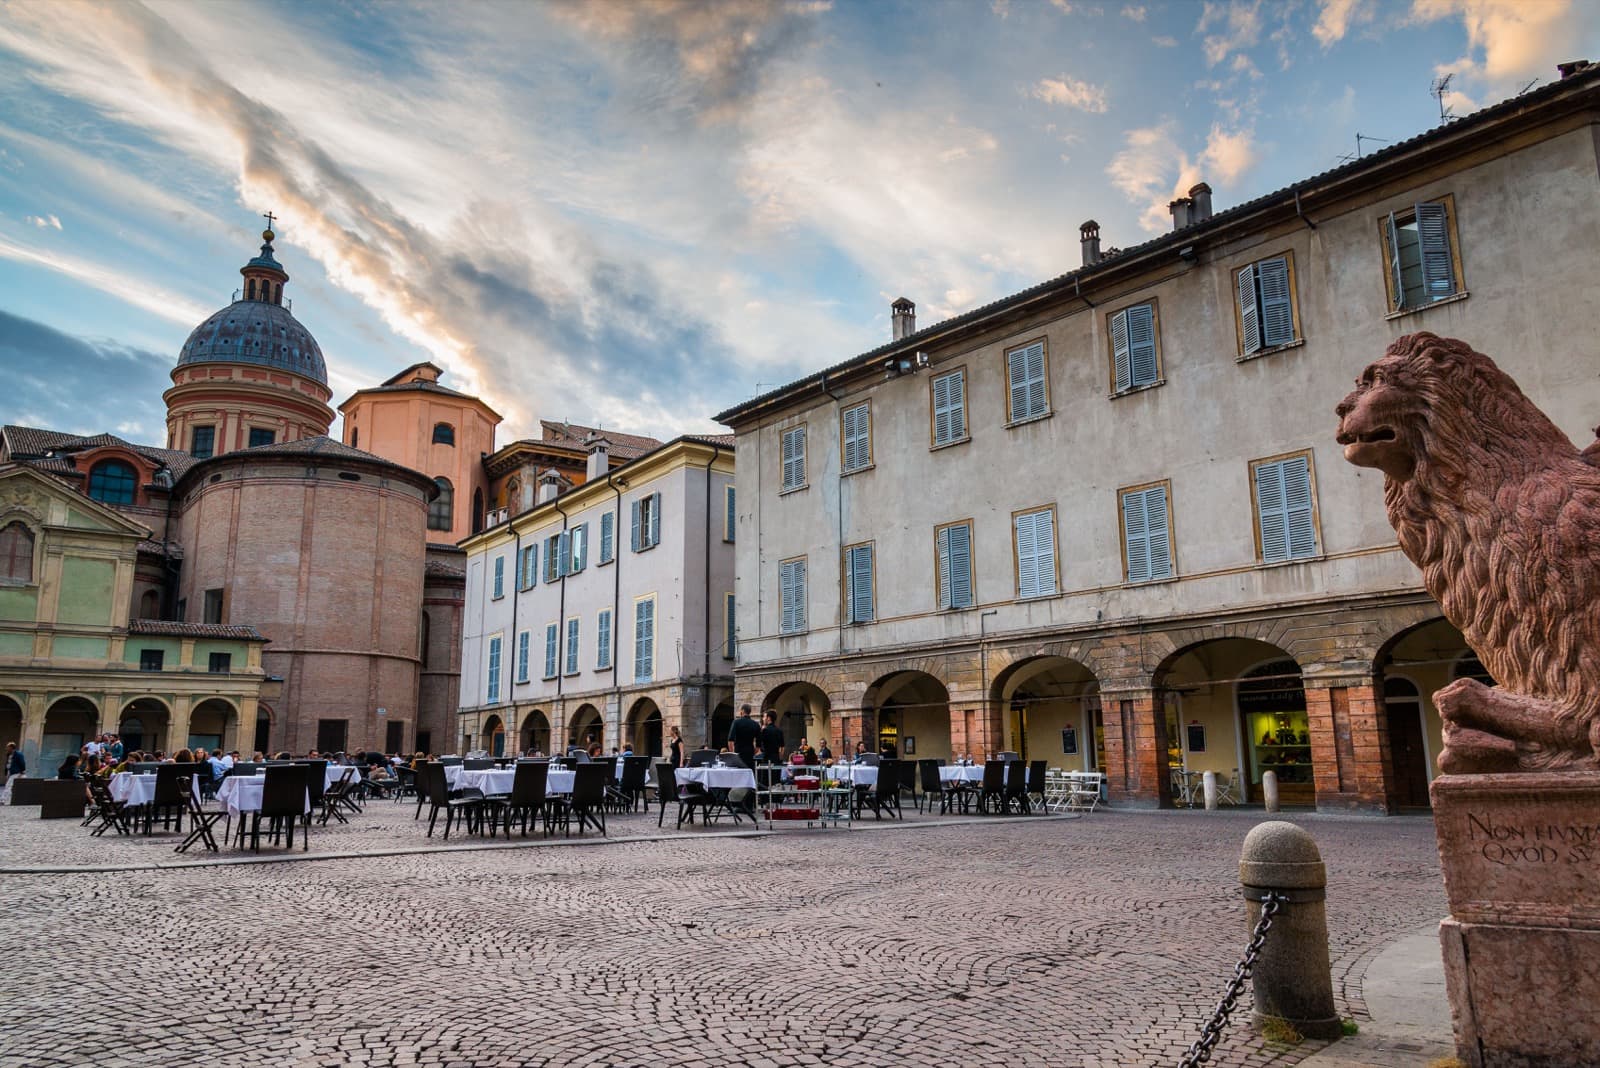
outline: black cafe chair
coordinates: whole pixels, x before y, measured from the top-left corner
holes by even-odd
[[[307,800],[310,770],[307,764],[271,765],[266,770],[261,808],[252,814],[251,827],[252,850],[258,853],[260,846],[260,829],[263,819],[269,820],[269,837],[275,845],[281,835],[286,835],[286,847],[292,849],[295,827],[305,821],[302,831],[302,850],[308,850],[310,825],[307,813]],[[243,816],[239,833],[243,836]]]
[[[185,853],[196,841],[203,842],[208,852],[218,852],[218,846],[211,829],[228,814],[225,810],[205,811],[194,794],[194,787],[191,778],[179,777],[180,790],[190,822],[190,832],[183,842],[174,849],[179,853]]]

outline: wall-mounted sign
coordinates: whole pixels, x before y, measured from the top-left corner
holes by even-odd
[[[1077,755],[1078,749],[1077,728],[1069,726],[1061,729],[1062,745],[1062,752],[1066,755]]]

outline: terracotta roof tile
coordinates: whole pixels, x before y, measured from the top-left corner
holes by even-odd
[[[129,635],[166,636],[255,641],[270,641],[252,626],[242,625],[209,624],[141,619],[129,622]]]
[[[610,454],[623,459],[632,459],[663,445],[660,440],[650,437],[552,420],[541,420],[540,425],[543,432],[543,440],[582,448],[584,439],[591,433],[605,437],[610,444]]]

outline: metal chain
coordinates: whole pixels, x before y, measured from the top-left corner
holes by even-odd
[[[1214,1048],[1218,1043],[1257,960],[1274,917],[1286,900],[1286,896],[1274,891],[1268,891],[1261,900],[1261,915],[1242,958],[1236,966],[1234,974],[1211,1017],[1205,1025],[1200,1036],[1187,1051],[1179,1063],[1179,1068],[1194,1068],[1209,1061]]]

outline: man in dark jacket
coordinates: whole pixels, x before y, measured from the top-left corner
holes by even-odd
[[[761,728],[751,714],[751,706],[745,703],[741,708],[740,716],[732,723],[729,735],[729,746],[743,761],[747,767],[754,768],[756,746],[761,734]]]
[[[775,712],[769,709],[764,712],[765,724],[760,734],[760,744],[762,752],[762,759],[768,764],[782,764],[783,752],[785,740],[782,729],[777,726],[777,717]]]

